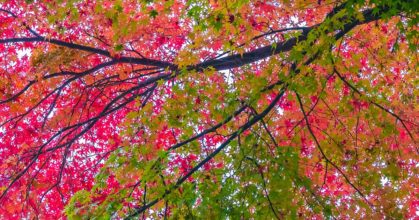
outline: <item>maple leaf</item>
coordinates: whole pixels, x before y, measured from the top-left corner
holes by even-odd
[[[317,0],[268,1],[130,1],[126,0],[66,1],[19,1],[9,0],[0,2],[0,219],[20,219],[142,218],[157,219],[165,218],[268,219],[299,218],[373,218],[415,218],[418,210],[417,191],[418,134],[417,109],[417,8],[414,1],[344,1],[339,4]]]

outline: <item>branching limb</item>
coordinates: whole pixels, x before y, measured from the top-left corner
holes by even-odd
[[[127,219],[131,219],[147,210],[149,208],[153,206],[157,203],[163,199],[174,190],[180,187],[182,184],[184,182],[197,171],[205,164],[213,158],[227,146],[232,141],[240,134],[251,127],[258,122],[268,114],[282,97],[285,91],[285,87],[283,87],[279,93],[275,98],[265,110],[259,114],[255,116],[249,121],[236,131],[214,151],[190,170],[187,174],[182,177],[172,186],[170,190],[167,190],[164,194],[145,205],[136,210],[125,218]]]
[[[325,159],[327,163],[331,164],[344,178],[349,185],[360,195],[369,206],[371,209],[375,211],[374,207],[368,200],[358,187],[353,184],[349,178],[343,171],[343,170],[327,157],[324,152],[319,142],[312,129],[305,111],[300,97],[298,93],[296,93],[297,99],[298,100],[301,111],[303,113],[306,124],[306,126],[316,145],[324,159]]]
[[[258,170],[262,180],[263,188],[265,194],[269,204],[271,210],[276,218],[277,219],[283,219],[283,217],[278,215],[277,211],[276,211],[270,198],[269,193],[267,190],[266,181],[262,170],[261,167],[257,161],[257,160],[248,156],[244,157],[254,163]]]
[[[394,117],[401,122],[402,125],[412,140],[412,141],[416,143],[416,141],[413,135],[406,125],[405,123],[406,121],[399,116],[388,109],[377,103],[371,100],[369,100],[370,103],[386,112]],[[355,87],[342,76],[339,71],[335,68],[334,67],[334,71],[343,82],[355,92],[361,96],[364,96],[364,94]],[[417,152],[419,152],[418,148],[416,148]],[[416,124],[415,126],[417,126]]]

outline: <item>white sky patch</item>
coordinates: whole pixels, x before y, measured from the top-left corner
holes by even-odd
[[[389,182],[389,178],[388,178],[384,176],[382,176],[380,180],[382,186],[384,186]]]
[[[31,50],[29,49],[25,49],[27,48],[21,50],[17,50],[17,55],[19,59],[20,59],[26,55],[26,56],[30,57],[31,55]]]

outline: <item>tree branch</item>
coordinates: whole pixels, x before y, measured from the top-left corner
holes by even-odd
[[[279,93],[266,109],[261,113],[255,116],[250,120],[242,126],[238,130],[231,134],[231,136],[216,149],[203,160],[194,167],[185,175],[178,180],[175,185],[173,185],[171,189],[166,191],[163,195],[157,198],[145,205],[137,209],[132,213],[124,219],[131,219],[138,215],[142,213],[149,208],[153,206],[164,198],[174,190],[180,187],[180,185],[184,182],[197,171],[205,164],[213,158],[229,144],[233,140],[240,134],[251,127],[265,117],[274,107],[277,103],[282,97],[285,91],[286,87],[284,86]]]
[[[349,185],[360,195],[369,206],[371,209],[375,211],[375,210],[374,206],[370,203],[363,193],[353,184],[345,173],[341,170],[339,166],[338,166],[327,157],[324,152],[312,129],[307,116],[304,109],[301,99],[298,93],[295,93],[302,113],[303,113],[307,128],[315,143],[321,154],[326,161],[326,162],[331,164],[344,178]]]

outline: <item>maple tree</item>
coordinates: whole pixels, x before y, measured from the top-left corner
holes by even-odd
[[[44,1],[1,0],[0,9],[0,219],[11,219],[170,218],[229,218],[233,219],[264,218],[332,218],[336,219],[379,218],[416,218],[419,212],[417,164],[419,151],[417,147],[418,126],[417,83],[418,5],[416,1],[312,0],[279,1],[271,0],[187,0],[145,1],[123,0],[92,0]]]

